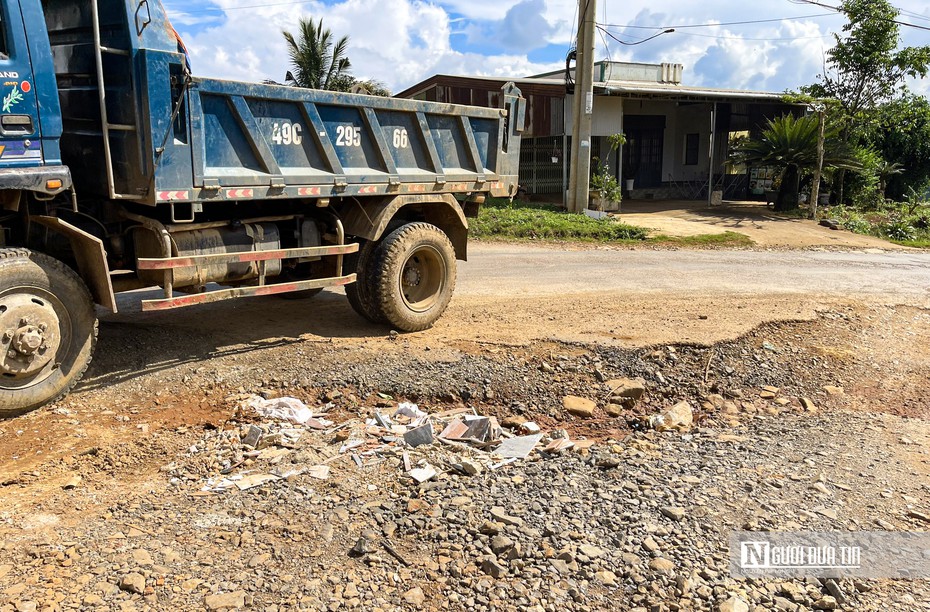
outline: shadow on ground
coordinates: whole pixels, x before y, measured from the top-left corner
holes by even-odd
[[[79,387],[81,391],[94,390],[141,376],[212,358],[244,354],[306,341],[308,336],[324,339],[381,337],[389,330],[365,321],[352,310],[342,293],[325,291],[310,300],[287,300],[275,297],[263,297],[229,301],[154,313],[141,313],[140,301],[157,296],[156,292],[147,291],[120,295],[120,314],[100,314],[100,328],[97,348],[92,364]]]

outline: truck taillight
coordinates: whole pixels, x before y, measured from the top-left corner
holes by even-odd
[[[56,190],[61,188],[63,184],[61,180],[55,179],[46,181],[46,190]]]

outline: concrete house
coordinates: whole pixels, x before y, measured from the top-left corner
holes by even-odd
[[[607,161],[611,172],[624,184],[632,178],[630,197],[638,199],[710,199],[713,192],[726,199],[761,199],[775,176],[766,168],[732,168],[726,163],[731,139],[759,132],[767,119],[791,112],[800,112],[802,108],[784,102],[780,93],[691,87],[682,83],[683,66],[679,64],[647,64],[603,61],[595,64],[592,156]],[[497,107],[501,88],[508,80],[516,83],[527,100],[527,127],[522,145],[520,181],[531,195],[562,203],[568,182],[573,96],[567,92],[565,71],[518,78],[436,75],[399,93],[397,97]],[[607,136],[624,132],[628,142],[621,150],[608,156]]]

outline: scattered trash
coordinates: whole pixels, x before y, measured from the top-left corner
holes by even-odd
[[[419,409],[418,405],[407,402],[403,402],[399,404],[397,409],[394,414],[395,417],[402,416],[415,420],[422,419],[428,416],[426,413]]]
[[[526,459],[532,452],[542,439],[542,434],[534,434],[536,435],[523,436],[511,438],[503,441],[494,453],[502,457],[520,459]]]
[[[516,458],[509,458],[504,461],[491,465],[490,468],[493,471],[514,463],[520,459]]]
[[[281,477],[271,474],[251,474],[234,481],[234,486],[241,491],[246,490],[260,486],[268,482],[279,480]]]
[[[306,471],[307,474],[312,477],[321,480],[328,480],[330,473],[330,466],[326,465],[317,465],[309,468]]]
[[[574,447],[574,442],[568,439],[562,438],[560,439],[554,439],[545,447],[544,451],[551,453],[557,453],[561,451],[570,449]]]
[[[407,474],[418,483],[421,484],[430,480],[436,476],[437,472],[433,467],[426,463],[425,466],[420,468],[416,468],[408,471]]]
[[[432,444],[434,440],[433,433],[432,423],[427,421],[424,425],[408,430],[403,436],[405,442],[410,446],[414,448],[419,446]]]
[[[469,415],[460,419],[456,419],[447,426],[439,436],[444,439],[482,445],[500,438],[501,434],[500,427],[494,418]]]
[[[242,444],[246,446],[257,447],[260,440],[263,434],[263,430],[261,428],[254,425],[250,425],[247,435],[242,440]]]
[[[313,421],[310,426],[319,429],[324,429],[333,425],[333,423],[319,418],[299,399],[288,397],[265,399],[255,396],[248,403],[259,415],[271,419],[291,422],[304,425]]]
[[[522,420],[511,428],[526,435],[515,436],[502,428],[496,417],[476,414],[474,408],[463,406],[432,414],[412,402],[401,402],[394,407],[386,401],[379,401],[368,417],[351,419],[337,425],[324,417],[333,404],[313,409],[296,398],[286,397],[269,399],[244,394],[231,398],[268,420],[252,424],[244,423],[232,428],[211,429],[187,451],[190,462],[187,466],[166,466],[175,487],[192,480],[200,482],[191,495],[203,496],[250,490],[269,483],[302,477],[326,481],[342,469],[367,469],[393,459],[412,483],[423,484],[440,477],[477,476],[528,458],[543,442],[544,434],[537,423]],[[576,444],[565,431],[557,430],[545,438],[547,444],[542,451],[551,455],[571,448]]]

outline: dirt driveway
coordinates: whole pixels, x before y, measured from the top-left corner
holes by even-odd
[[[703,202],[689,201],[660,201],[628,200],[623,202],[621,220],[630,224],[653,229],[655,234],[684,237],[706,234],[717,234],[731,231],[746,235],[758,245],[764,247],[810,248],[827,246],[841,248],[898,250],[907,249],[875,237],[859,235],[842,230],[836,231],[823,227],[812,221],[804,219],[794,219],[774,214],[763,202],[726,202],[723,207],[708,208]]]

